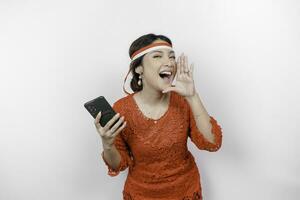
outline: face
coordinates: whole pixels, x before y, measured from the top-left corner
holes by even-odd
[[[177,70],[176,68],[175,53],[174,51],[169,49],[161,48],[162,49],[154,50],[144,55],[143,61],[142,62],[143,82],[143,86],[152,88],[161,91],[168,87],[170,87],[173,80],[175,76]],[[152,43],[162,42],[162,40],[157,40]]]

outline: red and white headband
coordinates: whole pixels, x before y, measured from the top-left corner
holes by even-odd
[[[149,52],[154,51],[152,50],[162,49],[160,48],[172,49],[172,47],[169,43],[165,42],[161,42],[157,43],[153,43],[138,50],[132,54],[131,59],[132,61],[144,55]]]

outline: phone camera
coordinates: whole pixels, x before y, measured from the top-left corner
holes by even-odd
[[[88,109],[93,113],[96,113],[97,110],[95,106],[91,105],[89,107],[88,105]]]

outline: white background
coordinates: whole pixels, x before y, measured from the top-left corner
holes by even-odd
[[[219,151],[212,153],[198,150],[189,139],[189,149],[195,157],[201,174],[204,200],[283,200],[295,200],[300,198],[300,148],[299,144],[300,100],[299,88],[300,40],[300,3],[296,0],[239,0],[143,1],[139,0],[129,1],[95,1],[62,0],[42,1],[34,0],[20,1],[0,0],[0,74],[1,108],[0,143],[0,200],[67,200],[78,200],[121,199],[123,186],[128,170],[115,177],[108,176],[106,167],[100,156],[102,149],[101,140],[95,129],[92,118],[83,106],[85,102],[102,94],[112,103],[125,95],[122,90],[123,81],[129,66],[128,50],[131,42],[141,35],[149,33],[164,34],[172,40],[177,57],[183,51],[195,65],[194,77],[197,90],[209,114],[215,117],[223,131],[223,145]],[[128,79],[126,88],[130,91]]]

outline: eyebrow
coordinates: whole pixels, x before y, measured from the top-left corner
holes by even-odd
[[[163,52],[158,50],[154,50],[154,51],[150,53],[150,54],[158,52],[160,53],[164,53]],[[174,54],[176,53],[172,50],[168,53],[170,54],[174,53]]]

